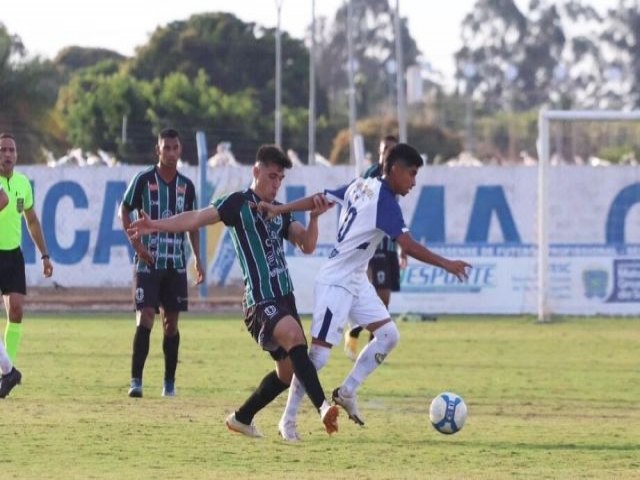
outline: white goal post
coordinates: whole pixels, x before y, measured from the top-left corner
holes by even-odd
[[[546,322],[550,321],[549,296],[549,274],[548,270],[549,246],[548,217],[548,174],[550,155],[550,121],[640,121],[640,111],[586,110],[543,110],[539,112],[538,125],[539,134],[538,143],[539,160],[538,165],[538,210],[537,227],[538,239],[537,264],[538,298],[537,313],[539,322]]]

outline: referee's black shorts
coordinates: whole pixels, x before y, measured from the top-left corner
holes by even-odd
[[[7,295],[11,293],[17,293],[26,295],[26,284],[25,263],[21,248],[17,248],[12,250],[0,250],[0,294]]]

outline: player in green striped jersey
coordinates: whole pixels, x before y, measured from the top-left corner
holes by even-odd
[[[229,429],[253,437],[262,436],[253,422],[254,415],[289,387],[294,373],[304,386],[309,397],[319,412],[326,430],[330,435],[338,430],[337,420],[338,408],[328,403],[314,367],[308,355],[307,344],[296,308],[293,287],[286,263],[283,245],[284,238],[307,254],[315,250],[318,233],[317,217],[331,207],[322,195],[314,197],[315,208],[311,213],[307,228],[288,215],[267,219],[254,208],[260,201],[273,203],[285,176],[285,170],[293,166],[290,160],[276,145],[264,145],[258,150],[253,170],[253,180],[251,188],[217,199],[207,208],[155,221],[144,213],[142,219],[132,223],[128,233],[134,241],[144,235],[156,232],[183,232],[222,221],[229,228],[243,274],[245,289],[243,304],[246,326],[256,342],[271,355],[275,362],[275,370],[265,376],[256,390],[241,407],[227,417],[226,424]]]
[[[163,329],[163,350],[165,358],[164,382],[162,396],[175,396],[175,374],[177,366],[180,337],[178,327],[179,312],[188,310],[188,294],[185,252],[185,236],[182,232],[173,234],[161,234],[145,235],[139,240],[131,242],[135,252],[135,281],[136,331],[134,336],[131,371],[131,385],[128,393],[130,397],[142,397],[142,378],[144,366],[149,351],[150,335],[159,306],[163,307],[162,317]],[[130,216],[132,212],[142,210],[149,213],[154,219],[167,217],[195,209],[195,188],[191,180],[177,171],[177,162],[181,154],[181,144],[178,132],[172,129],[164,129],[158,136],[156,148],[159,162],[136,175],[125,193],[120,209],[120,216],[125,232],[131,223]],[[204,272],[199,260],[199,234],[197,228],[189,231],[188,235],[195,261],[196,283],[202,283]]]

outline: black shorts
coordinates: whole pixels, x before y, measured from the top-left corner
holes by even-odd
[[[137,311],[150,307],[154,308],[157,314],[161,305],[165,312],[179,312],[188,310],[188,293],[186,269],[157,269],[153,268],[146,272],[136,272],[134,282],[135,287],[134,292],[134,299],[135,307]]]
[[[4,295],[15,293],[26,295],[26,284],[25,263],[21,248],[17,248],[12,250],[0,250],[0,293]]]
[[[400,291],[400,272],[399,261],[397,253],[392,251],[385,251],[377,250],[369,263],[372,284],[377,289],[388,289],[395,292]]]
[[[282,318],[288,315],[292,316],[302,327],[295,303],[295,298],[292,292],[286,295],[287,296],[267,300],[245,309],[245,324],[247,329],[254,339],[264,350],[268,351],[274,360],[279,360],[283,359],[287,356],[287,352],[281,347],[277,343],[272,337],[275,326]]]

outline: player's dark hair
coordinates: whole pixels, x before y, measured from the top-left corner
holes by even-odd
[[[15,142],[16,140],[13,134],[6,132],[1,132],[0,135],[0,139],[11,139]]]
[[[289,158],[277,145],[271,144],[265,144],[260,146],[256,155],[256,162],[262,163],[266,166],[274,164],[286,169],[292,168],[292,162]]]
[[[176,138],[180,141],[180,136],[178,132],[178,131],[172,128],[165,128],[160,131],[158,135],[158,141],[159,143],[162,139],[171,138]]]
[[[419,168],[423,166],[424,162],[422,158],[416,149],[408,144],[399,143],[389,149],[384,159],[384,172],[387,176],[389,174],[394,164],[398,164],[409,167],[414,166]]]

